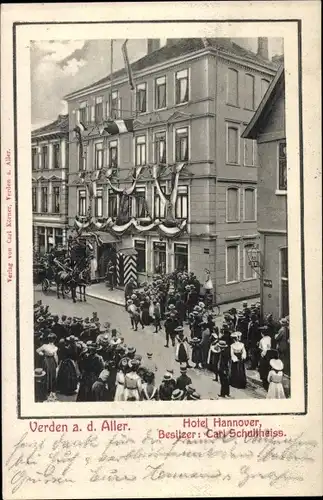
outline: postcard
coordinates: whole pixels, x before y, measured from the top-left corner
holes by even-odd
[[[2,301],[3,474],[5,499],[286,496],[322,495],[322,335],[320,235],[321,169],[319,64],[320,46],[318,2],[163,2],[106,4],[15,4],[2,7],[2,111],[1,115]]]

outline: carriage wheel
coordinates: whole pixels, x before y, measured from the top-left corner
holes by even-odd
[[[50,283],[48,279],[46,277],[44,280],[43,278],[42,285],[42,291],[45,293],[47,293],[50,288]]]

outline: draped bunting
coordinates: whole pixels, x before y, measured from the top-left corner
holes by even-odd
[[[111,183],[110,178],[112,174],[112,169],[108,169],[106,173],[108,183],[110,187],[113,191],[114,192],[118,194],[124,194],[130,196],[134,191],[143,166],[139,166],[135,168],[135,173],[134,180],[132,184],[129,188],[117,188]]]
[[[118,224],[110,218],[105,220],[101,219],[100,221],[94,218],[86,219],[77,217],[75,220],[76,227],[81,230],[90,229],[103,231],[107,231],[116,236],[121,236],[130,229],[142,233],[152,230],[156,228],[161,234],[169,238],[172,238],[181,234],[186,227],[187,221],[183,220],[179,225],[169,225],[165,222],[158,219],[146,225],[142,225],[137,219],[133,218],[125,224]]]

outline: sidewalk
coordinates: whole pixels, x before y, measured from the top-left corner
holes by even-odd
[[[117,305],[125,307],[124,291],[116,288],[112,291],[107,287],[105,283],[99,283],[97,284],[93,284],[86,289],[86,295],[89,297],[101,300]]]

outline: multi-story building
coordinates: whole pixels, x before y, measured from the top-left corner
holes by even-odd
[[[46,253],[54,246],[66,244],[67,224],[67,204],[68,194],[67,183],[68,161],[68,115],[59,115],[56,121],[50,124],[32,131],[31,137],[32,151],[32,200],[33,222],[33,244],[36,251],[42,254]]]
[[[286,146],[285,113],[285,90],[284,67],[282,64],[252,119],[243,134],[243,138],[251,140],[257,140],[258,146],[259,167],[258,172],[258,193],[257,210],[258,231],[260,235],[260,262],[262,269],[261,294],[264,314],[272,313],[276,319],[287,316],[289,312],[288,285],[287,205],[287,169]]]
[[[185,163],[179,179],[175,211],[176,220],[187,220],[186,229],[173,239],[153,228],[146,231],[130,230],[117,239],[106,233],[105,244],[98,249],[98,276],[104,276],[106,262],[115,250],[117,254],[137,252],[137,273],[140,281],[147,280],[156,271],[169,272],[175,269],[186,269],[194,272],[203,284],[206,268],[210,272],[217,299],[222,302],[259,294],[259,281],[247,261],[247,250],[257,240],[256,208],[258,159],[255,140],[241,140],[241,133],[249,122],[275,74],[277,66],[268,59],[267,39],[261,39],[259,55],[244,49],[228,39],[199,39],[169,39],[164,47],[159,48],[158,40],[148,41],[148,54],[131,65],[135,86],[134,92],[130,88],[126,69],[122,69],[91,85],[67,95],[70,122],[69,175],[69,225],[72,226],[76,215],[85,216],[89,199],[79,176],[80,171],[112,168],[116,173],[115,185],[126,187],[131,184],[133,168],[139,166],[143,167],[136,186],[136,191],[129,208],[133,216],[143,224],[164,217],[165,206],[156,189],[150,166],[158,164],[163,165],[159,184],[164,193],[170,193],[172,182],[169,166]],[[117,215],[119,199],[104,179],[98,182],[97,196],[92,210],[96,217],[113,217]],[[113,136],[102,132],[101,123],[110,118],[134,118],[134,131]],[[78,122],[86,123],[87,131],[83,139],[84,157],[80,160],[73,129]],[[122,259],[118,259],[118,280],[121,285],[125,280]]]

